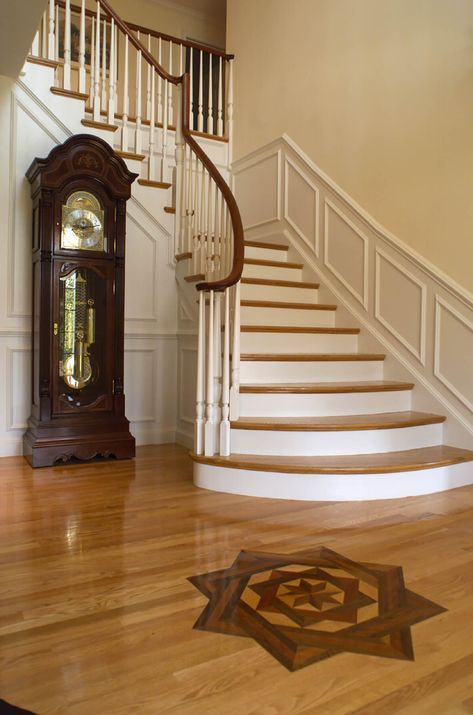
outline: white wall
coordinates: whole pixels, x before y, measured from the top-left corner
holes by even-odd
[[[20,77],[19,84],[0,76],[0,160],[4,175],[0,184],[0,208],[2,219],[0,238],[0,456],[21,454],[21,441],[30,409],[31,218],[30,186],[24,175],[33,158],[47,156],[52,147],[68,138],[74,125],[64,113],[44,103],[38,101]],[[132,199],[128,206],[126,264],[125,351],[125,379],[126,413],[131,422],[131,429],[139,444],[174,441],[176,426],[177,337],[177,297],[173,262],[173,242],[169,227],[163,226],[147,211],[139,200]],[[36,72],[53,71],[35,67]]]

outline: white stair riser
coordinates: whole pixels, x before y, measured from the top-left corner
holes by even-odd
[[[302,281],[302,269],[296,268],[290,268],[270,266],[255,264],[246,264],[245,263],[242,276],[248,278],[256,278],[277,280],[298,281]]]
[[[275,286],[267,285],[249,284],[241,283],[241,298],[249,300],[279,301],[308,303],[315,304],[318,300],[318,290],[314,288],[298,288],[274,285]]]
[[[291,383],[297,383],[335,381],[362,381],[381,380],[383,376],[383,361],[315,361],[311,362],[293,361],[245,361],[241,361],[240,372],[240,377],[242,384]]]
[[[435,424],[413,427],[378,430],[339,431],[311,432],[253,430],[231,429],[231,453],[261,455],[290,455],[305,456],[364,454],[406,450],[433,446],[439,443],[442,437],[442,424]]]
[[[472,462],[443,467],[421,470],[381,474],[366,474],[348,475],[330,474],[326,475],[294,474],[235,469],[202,464],[194,464],[194,484],[199,487],[216,491],[250,496],[317,501],[351,501],[400,498],[440,492],[473,483],[473,475]]]
[[[241,325],[269,325],[282,326],[289,325],[303,327],[334,327],[335,323],[335,310],[310,310],[286,308],[271,308],[256,306],[247,306],[241,305]]]
[[[297,333],[251,333],[241,332],[241,353],[276,353],[280,354],[301,353],[353,353],[357,351],[358,336],[347,334],[319,334]]]
[[[240,416],[296,416],[322,416],[364,414],[387,412],[403,411],[411,409],[411,390],[400,391],[355,393],[302,394],[286,393],[244,393],[240,395]]]
[[[288,257],[288,251],[257,247],[247,246],[245,244],[244,252],[245,258],[249,258],[262,260],[281,261],[287,261]]]

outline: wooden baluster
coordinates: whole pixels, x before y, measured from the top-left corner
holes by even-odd
[[[238,282],[234,288],[233,338],[232,355],[232,369],[230,395],[230,420],[235,422],[239,417],[239,397],[240,375],[240,283]]]
[[[206,397],[206,408],[205,439],[204,452],[206,456],[213,456],[215,453],[215,434],[214,411],[214,331],[215,327],[214,322],[214,291],[209,291],[209,320],[208,339],[207,362]]]
[[[64,43],[64,54],[63,77],[63,88],[67,90],[71,90],[71,13],[70,0],[66,0],[65,5]]]
[[[128,152],[129,141],[128,130],[129,108],[129,82],[128,78],[129,68],[129,53],[128,36],[125,34],[124,41],[124,73],[123,96],[123,107],[121,147],[122,151]]]
[[[229,61],[228,66],[228,87],[227,110],[227,125],[228,147],[228,165],[231,165],[233,154],[233,113],[234,109],[233,86],[233,61]]]
[[[89,99],[89,104],[92,109],[94,104],[95,82],[95,19],[93,16],[91,26],[91,53],[90,76]]]
[[[163,81],[160,75],[158,75],[157,83],[157,98],[158,114],[157,112],[158,119],[158,123],[162,125],[163,117],[163,113],[162,90],[162,85]],[[160,36],[158,39],[158,63],[162,66],[162,39]]]
[[[49,0],[49,4],[48,25],[48,43],[47,56],[49,60],[57,60],[55,30],[57,28],[57,24],[55,22],[55,0]]]
[[[230,296],[231,288],[226,288],[225,293],[224,322],[223,368],[222,373],[221,419],[220,428],[220,456],[230,456],[230,424],[229,420],[230,402],[230,356],[229,352],[230,340]]]
[[[199,74],[199,82],[198,105],[197,131],[203,132],[203,53],[201,49],[200,53]]]
[[[154,74],[154,69],[152,70],[151,66],[147,61],[147,82],[146,115],[146,119],[150,121],[151,111],[151,74],[155,75]],[[148,34],[147,48],[150,53],[151,50],[151,36],[152,35]]]
[[[161,181],[166,181],[166,168],[167,152],[168,130],[168,82],[166,79],[164,82],[164,97],[163,118],[162,141],[162,148],[161,171]]]
[[[150,90],[151,94],[150,115],[149,149],[148,170],[148,180],[154,180],[154,158],[155,136],[155,74],[154,69],[151,75]]]
[[[197,371],[196,400],[196,416],[194,434],[194,449],[196,454],[204,454],[204,428],[205,394],[205,319],[205,295],[203,291],[199,292],[199,317],[198,340]]]
[[[193,89],[193,49],[191,46],[189,49],[190,62],[189,63],[190,82],[190,86],[189,97],[190,97],[189,104],[190,115],[189,118],[189,124],[190,130],[193,130],[195,125],[194,122],[194,112]]]
[[[170,82],[168,82],[168,100],[167,104],[168,110],[168,126],[172,126],[173,122],[173,84]],[[169,43],[169,74],[173,75],[173,44],[171,40]]]
[[[101,118],[100,115],[101,106],[100,87],[100,51],[101,33],[100,2],[97,0],[97,9],[95,29],[96,29],[95,59],[94,95],[93,106],[93,121],[99,122]]]
[[[140,155],[142,148],[142,135],[141,131],[142,119],[141,115],[142,113],[142,98],[141,94],[142,88],[142,55],[141,51],[137,51],[136,68],[136,89],[135,110],[136,118],[135,141],[135,152]],[[137,37],[139,41],[140,38],[140,34],[138,30]]]
[[[80,24],[79,35],[79,83],[78,87],[80,93],[86,93],[86,80],[85,57],[85,28],[86,24],[85,21],[86,17],[85,10],[85,0],[81,0]],[[90,46],[93,47],[93,42]]]
[[[109,70],[109,86],[108,109],[108,124],[113,125],[115,117],[115,55],[116,51],[115,46],[115,25],[113,17],[111,20],[110,45]]]
[[[222,58],[220,55],[219,60],[219,71],[218,94],[218,108],[217,131],[217,136],[223,136],[223,65]]]
[[[209,77],[208,100],[207,128],[207,134],[214,134],[213,125],[213,80],[212,53],[209,53]]]
[[[102,51],[102,90],[101,105],[105,111],[107,105],[107,56],[106,52],[107,46],[107,23],[105,18],[103,21],[103,28]]]

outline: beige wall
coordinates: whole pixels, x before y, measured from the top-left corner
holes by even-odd
[[[227,50],[235,54],[235,159],[286,131],[312,159],[380,223],[470,291],[473,291],[473,86],[473,3],[469,0],[247,0],[227,0]]]
[[[159,3],[152,0],[112,0],[112,6],[124,20],[171,35],[184,39],[189,37],[197,41],[225,48],[225,22],[216,19],[201,12],[189,10],[177,4],[173,7],[171,2]]]

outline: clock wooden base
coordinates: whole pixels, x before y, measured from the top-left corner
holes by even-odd
[[[67,462],[73,459],[88,461],[98,457],[121,459],[127,459],[135,457],[135,439],[129,431],[129,421],[125,418],[119,420],[109,421],[103,425],[95,425],[92,430],[89,424],[85,430],[84,425],[73,427],[70,423],[64,427],[59,427],[56,421],[49,423],[39,423],[31,418],[29,422],[29,427],[23,438],[23,454],[32,467],[44,467]]]

